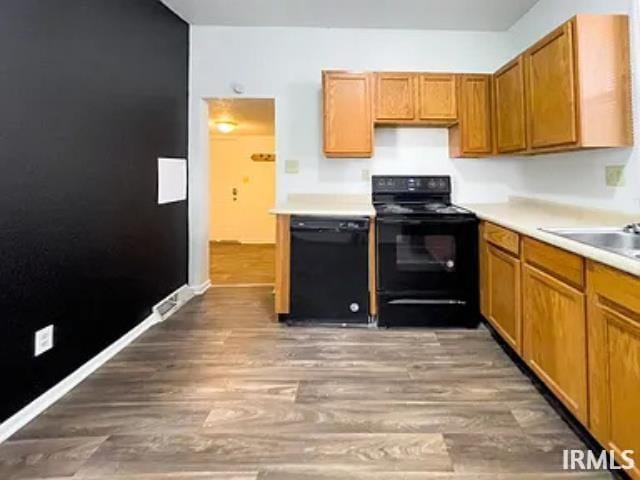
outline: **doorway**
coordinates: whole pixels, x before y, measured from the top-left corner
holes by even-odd
[[[275,202],[275,99],[214,98],[209,100],[210,222],[210,276],[212,285],[264,285],[273,284],[275,280],[275,217],[269,213]]]

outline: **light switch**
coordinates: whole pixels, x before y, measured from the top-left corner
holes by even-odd
[[[291,174],[295,174],[299,173],[299,164],[298,160],[294,160],[290,159],[285,161],[285,173]]]

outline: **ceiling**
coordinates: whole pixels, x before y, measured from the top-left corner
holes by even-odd
[[[273,99],[229,98],[224,99],[213,99],[209,100],[209,122],[211,134],[215,136],[260,135],[274,135],[275,111]],[[220,121],[230,121],[237,124],[236,129],[231,133],[227,134],[223,134],[217,131],[214,123]]]
[[[198,25],[253,26],[284,26],[419,29],[501,31],[507,29],[534,5],[538,0],[161,0],[187,22]]]

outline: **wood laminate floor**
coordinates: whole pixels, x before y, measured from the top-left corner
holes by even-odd
[[[562,449],[585,447],[485,331],[394,331],[359,329],[285,328],[274,322],[270,287],[250,288],[218,288],[189,303],[171,319],[152,328],[36,420],[0,447],[0,480],[44,478],[162,480],[528,480],[610,478],[606,473],[562,473]]]
[[[273,284],[275,280],[275,244],[250,244],[210,242],[210,276],[213,286],[222,285]]]

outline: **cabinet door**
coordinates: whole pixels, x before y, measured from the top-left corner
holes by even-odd
[[[614,451],[620,463],[626,463],[619,455],[625,450],[635,450],[636,467],[629,472],[633,478],[640,479],[640,409],[638,405],[640,397],[640,294],[640,279],[608,268],[591,264],[589,270],[589,291],[588,314],[589,338],[590,428],[594,435],[606,448]]]
[[[466,155],[476,155],[488,154],[492,153],[491,108],[491,77],[487,75],[462,75],[459,79],[459,123],[461,143],[461,154]]]
[[[404,120],[409,121],[415,119],[415,75],[410,73],[378,73],[375,75],[376,83],[376,120],[383,121]]]
[[[498,153],[506,153],[526,150],[526,128],[525,105],[524,70],[522,56],[506,65],[495,73],[494,80],[495,116],[496,148]]]
[[[489,282],[488,299],[489,321],[508,344],[519,353],[521,352],[521,312],[520,308],[521,290],[521,275],[520,260],[490,244],[487,251],[487,266]]]
[[[587,364],[585,295],[551,276],[525,264],[523,268],[523,357],[528,364],[576,417],[586,425],[587,419]]]
[[[363,73],[333,72],[323,72],[324,128],[324,152],[327,157],[371,157],[373,148],[373,122],[371,108],[371,103],[370,79],[369,74]]]
[[[453,122],[457,119],[456,78],[454,74],[434,74],[420,74],[419,78],[420,116],[420,120],[448,123]]]
[[[527,86],[528,109],[527,114],[531,149],[541,149],[578,144],[575,70],[572,31],[572,22],[565,24],[544,38],[525,53]]]

